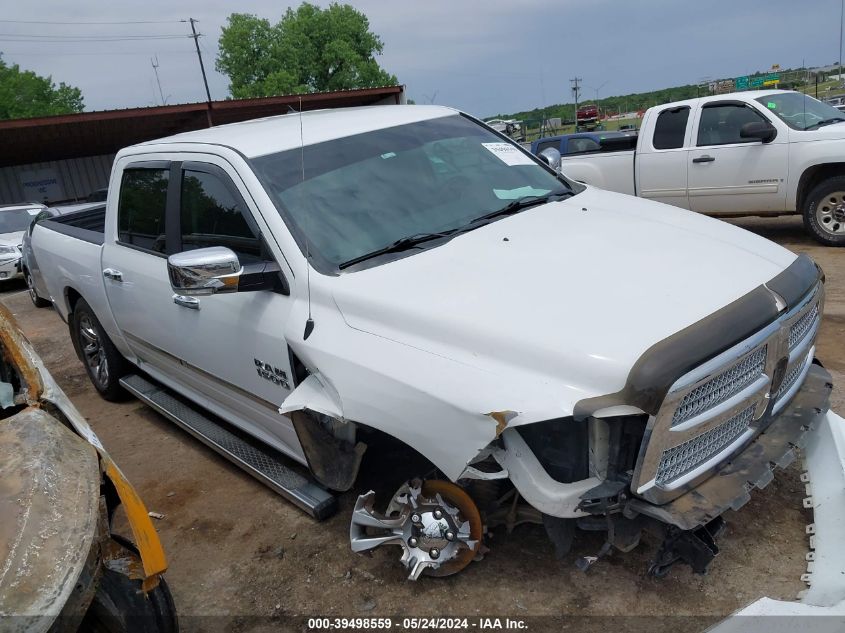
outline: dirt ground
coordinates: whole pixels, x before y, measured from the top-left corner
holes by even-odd
[[[801,589],[807,548],[804,525],[813,520],[802,507],[803,490],[797,465],[780,474],[765,490],[754,492],[751,503],[726,517],[730,526],[720,542],[721,552],[706,576],[694,576],[687,568],[675,567],[665,579],[648,578],[645,572],[655,544],[645,542],[629,554],[614,553],[583,574],[574,567],[575,557],[595,553],[601,545],[600,534],[586,534],[577,539],[572,554],[558,562],[540,526],[520,526],[511,534],[498,529],[488,541],[490,553],[455,577],[408,582],[396,548],[383,548],[370,559],[353,555],[348,546],[348,519],[359,488],[341,496],[339,514],[320,525],[138,401],[112,405],[98,397],[73,352],[65,325],[51,309],[34,309],[20,283],[3,291],[2,300],[13,312],[53,374],[136,487],[149,508],[166,516],[156,523],[171,564],[167,575],[185,631],[307,629],[302,616],[470,616],[525,618],[531,630],[607,629],[608,618],[579,616],[612,616],[628,618],[619,630],[631,630],[640,621],[644,630],[698,631],[761,596],[792,600]],[[821,247],[804,234],[797,217],[772,220],[750,219],[735,222],[797,251],[811,254],[827,273],[827,301],[817,355],[834,376],[834,408],[845,411],[845,251]],[[676,616],[657,621],[653,615]]]

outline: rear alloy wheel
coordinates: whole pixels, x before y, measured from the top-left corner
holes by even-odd
[[[80,299],[74,308],[73,317],[73,333],[76,346],[90,379],[97,390],[106,400],[115,401],[125,399],[127,394],[119,383],[120,378],[128,372],[128,363],[117,350],[103,329],[87,302]]]
[[[807,198],[803,214],[805,227],[819,242],[831,246],[845,246],[845,177],[839,176],[824,181],[815,187],[810,193]]]
[[[37,293],[31,273],[27,270],[25,273],[25,280],[30,298],[35,307],[40,308],[50,307],[51,302],[40,297]]]

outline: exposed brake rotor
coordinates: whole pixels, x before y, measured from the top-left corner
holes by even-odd
[[[482,522],[476,505],[463,489],[452,483],[440,480],[414,481],[404,483],[393,496],[385,514],[381,515],[372,509],[376,494],[372,491],[358,497],[349,530],[352,550],[358,553],[365,553],[381,545],[394,544],[404,548],[400,562],[410,570],[409,579],[416,580],[422,574],[433,576],[447,576],[459,572],[474,559],[481,546]]]

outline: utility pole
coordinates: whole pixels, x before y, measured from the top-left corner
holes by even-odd
[[[151,64],[154,71],[158,88],[160,94],[161,100],[162,105],[165,105],[165,100],[162,89],[159,76],[157,70],[159,66],[158,60],[156,54],[156,58],[151,58]]]
[[[575,105],[575,131],[578,132],[578,112],[580,92],[580,83],[583,79],[576,77],[570,80],[572,87],[571,89],[574,97]]]
[[[211,110],[211,98],[207,80],[207,78],[199,45],[198,39],[200,35],[196,32],[195,23],[198,21],[193,18],[189,18],[192,32],[191,36],[195,43],[196,48],[207,97],[207,118],[209,127],[212,127]]]

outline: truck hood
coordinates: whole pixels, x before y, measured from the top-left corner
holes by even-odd
[[[5,245],[14,246],[18,246],[22,243],[24,231],[17,231],[15,232],[4,233],[0,234],[0,244]]]
[[[715,312],[777,275],[793,261],[796,255],[765,239],[721,221],[651,201],[589,188],[569,199],[533,208],[457,237],[442,245],[383,265],[343,275],[333,280],[333,297],[348,326],[383,337],[525,384],[547,384],[563,396],[562,406],[573,406],[579,399],[621,390],[634,361],[650,346]]]
[[[845,122],[823,126],[815,130],[804,131],[790,130],[790,141],[799,141],[838,140],[845,139]]]

